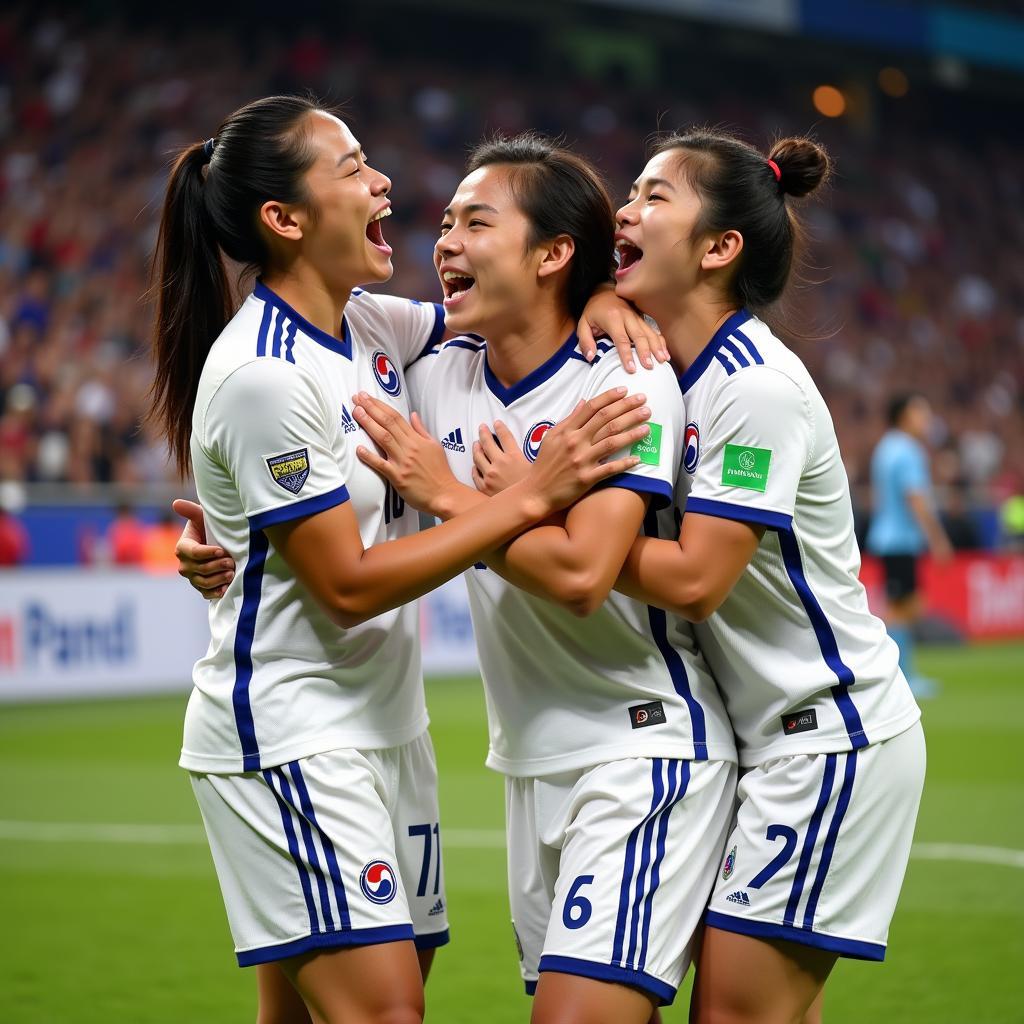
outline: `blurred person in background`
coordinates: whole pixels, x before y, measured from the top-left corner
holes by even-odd
[[[106,561],[116,566],[133,566],[142,564],[148,527],[137,515],[134,506],[128,502],[122,502],[117,506],[114,519],[107,531],[104,540]]]
[[[12,567],[23,563],[28,559],[30,552],[29,538],[26,529],[16,517],[17,513],[24,507],[25,499],[21,486],[13,482],[2,482],[0,486],[0,567]]]
[[[888,611],[886,619],[889,633],[899,648],[901,668],[917,697],[929,697],[937,691],[935,681],[917,676],[914,658],[915,639],[914,630],[922,612],[918,573],[920,556],[927,551],[939,563],[952,557],[952,545],[935,509],[931,483],[927,445],[933,421],[932,406],[921,393],[907,392],[892,398],[888,411],[888,430],[875,449],[871,461],[871,477],[874,500],[874,509],[867,535],[867,549],[880,558],[883,564]]]
[[[171,573],[177,571],[178,563],[174,553],[174,547],[180,533],[180,527],[176,516],[169,510],[161,514],[157,522],[147,526],[144,531],[141,563],[147,571],[155,573]]]

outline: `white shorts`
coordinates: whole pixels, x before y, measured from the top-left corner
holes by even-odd
[[[320,949],[414,939],[418,948],[436,947],[449,941],[440,848],[435,759],[428,733],[407,744],[383,750],[339,749],[317,754],[259,772],[231,775],[189,773],[206,828],[240,967],[274,961]]]
[[[888,932],[906,870],[925,774],[925,744],[920,722],[898,736],[849,753],[789,756],[770,760],[743,775],[738,786],[739,806],[707,917],[707,925],[760,938],[789,940],[855,958],[883,961]]]
[[[506,796],[510,905],[526,991],[533,993],[540,971],[554,971],[634,986],[670,1004],[690,962],[692,937],[702,918],[721,856],[734,805],[737,766],[728,762],[635,758],[538,778],[506,778]]]

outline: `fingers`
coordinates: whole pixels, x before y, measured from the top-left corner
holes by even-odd
[[[622,412],[616,412],[616,406],[610,407],[604,412],[609,418],[604,424],[594,435],[592,441],[596,443],[610,436],[618,434],[631,428],[646,423],[651,415],[651,408],[645,405],[635,405],[628,407]]]
[[[356,449],[357,457],[366,465],[391,483],[396,484],[396,476],[393,465],[387,460],[364,446],[359,445]]]
[[[207,568],[212,561],[220,559],[226,559],[226,564],[230,567],[234,568],[234,563],[223,549],[217,546],[207,545],[183,534],[175,546],[175,554],[181,563],[189,563],[196,568],[201,567]]]
[[[585,317],[577,324],[577,335],[580,351],[588,362],[592,362],[597,352],[597,344],[591,326]]]
[[[605,404],[593,411],[587,422],[580,427],[583,437],[593,443],[599,437],[604,437],[608,435],[607,425],[623,415],[636,409],[644,407],[645,398],[644,394],[633,394]],[[642,417],[641,422],[650,416],[649,409],[646,416]]]
[[[201,505],[196,502],[186,499],[174,499],[172,503],[171,507],[175,514],[190,521],[202,523],[204,519],[204,513]]]
[[[635,456],[627,456],[616,460],[602,463],[595,466],[590,478],[590,486],[633,469],[641,462],[640,458]]]
[[[482,477],[486,472],[490,464],[490,460],[486,456],[480,443],[474,442],[472,449],[474,468],[474,472],[478,472]]]
[[[363,392],[353,396],[356,403],[353,412],[354,418],[381,449],[390,454],[396,451],[401,444],[402,437],[412,429],[403,417],[392,407]]]
[[[572,430],[581,428],[600,410],[626,396],[628,390],[624,387],[617,387],[604,392],[588,400],[579,402],[571,414],[554,429]]]
[[[592,452],[598,459],[604,459],[625,448],[630,448],[638,441],[648,436],[650,429],[646,423],[621,431],[606,437],[600,441],[592,444]]]
[[[503,452],[514,452],[518,449],[518,444],[515,437],[506,424],[499,420],[494,423],[494,432],[497,437],[498,444]]]
[[[485,457],[492,462],[496,460],[501,454],[501,448],[498,444],[494,434],[490,428],[486,425],[481,425],[478,431],[479,439],[479,444]]]
[[[634,358],[634,341],[624,323],[624,319],[621,315],[605,327],[605,331],[617,349],[622,364],[628,373],[634,373],[636,369]],[[651,368],[649,344],[642,346],[636,345],[636,353],[645,367]]]
[[[413,430],[422,437],[433,441],[434,439],[425,426],[418,412],[412,411],[410,420]]]
[[[661,333],[647,321],[643,315],[630,309],[624,315],[625,325],[637,351],[638,355],[645,350],[649,352],[660,362],[667,362],[670,357],[665,339]],[[644,365],[650,367],[650,362],[644,362]]]

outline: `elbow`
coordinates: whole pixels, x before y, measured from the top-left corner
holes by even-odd
[[[335,593],[326,604],[326,609],[333,623],[337,626],[344,629],[350,629],[362,624],[379,613],[382,609],[371,608],[363,597],[357,594],[345,593]]]
[[[552,596],[558,603],[578,618],[586,618],[598,610],[607,599],[610,589],[595,573],[582,570],[567,574],[558,587],[558,592]]]
[[[682,592],[674,596],[670,610],[675,614],[684,619],[693,623],[703,623],[718,610],[724,597],[716,593],[702,583],[698,582],[688,587]]]

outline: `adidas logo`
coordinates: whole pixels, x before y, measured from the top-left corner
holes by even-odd
[[[746,892],[738,890],[726,897],[727,901],[749,907],[751,904],[750,898]]]
[[[344,434],[355,432],[359,429],[358,425],[354,420],[347,408],[346,404],[342,404],[341,415]]]
[[[444,912],[444,905],[443,900],[439,898],[428,913],[428,916],[436,916]]]
[[[461,453],[465,453],[466,449],[463,439],[461,428],[457,428],[448,434],[441,442],[442,447],[450,451]]]

